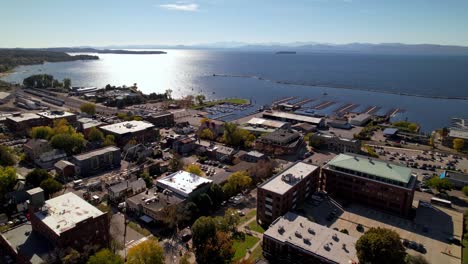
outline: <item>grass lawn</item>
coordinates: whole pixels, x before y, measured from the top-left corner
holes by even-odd
[[[244,216],[240,217],[239,225],[244,223],[250,220],[254,217],[256,216],[256,211],[255,209],[251,211]]]
[[[262,246],[259,244],[252,252],[250,256],[249,255],[249,260],[254,262],[259,259],[264,259],[262,252],[263,252],[262,250]]]
[[[147,236],[151,235],[151,232],[145,228],[142,227],[138,224],[134,222],[130,221],[127,226],[133,229],[142,235],[146,237]]]
[[[265,231],[263,227],[259,225],[256,221],[252,221],[248,226],[250,229],[250,230],[260,233],[262,233],[262,235]]]
[[[209,107],[224,103],[239,104],[239,105],[244,104],[248,104],[250,101],[248,99],[236,98],[228,98],[226,99],[214,101],[210,101],[206,102],[202,105],[196,105],[191,108],[197,110],[204,108],[205,107]]]
[[[233,248],[235,249],[235,254],[233,259],[233,263],[239,260],[245,256],[248,248],[252,248],[259,240],[259,238],[245,234],[242,234],[234,240]]]

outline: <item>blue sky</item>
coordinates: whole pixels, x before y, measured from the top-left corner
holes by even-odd
[[[358,42],[381,43],[386,42],[448,44],[468,46],[468,0],[269,0],[196,0],[190,1],[152,0],[1,0],[0,11],[2,22],[0,47],[37,47],[97,45],[152,44],[190,44],[232,41],[255,43],[306,41],[332,43],[345,43]]]

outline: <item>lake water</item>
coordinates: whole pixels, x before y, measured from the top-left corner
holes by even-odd
[[[314,102],[330,101],[382,107],[382,109],[401,108],[406,112],[396,115],[396,119],[409,119],[420,123],[425,131],[448,125],[451,117],[468,117],[468,100],[431,98],[429,97],[453,97],[468,98],[468,57],[444,56],[416,56],[300,53],[295,55],[278,55],[267,52],[251,52],[184,50],[166,50],[169,54],[161,55],[133,55],[99,54],[100,60],[94,61],[79,61],[17,67],[16,71],[2,79],[19,83],[26,77],[33,74],[44,73],[53,74],[57,79],[71,78],[73,86],[131,85],[135,82],[144,93],[157,92],[161,93],[168,89],[172,89],[177,97],[192,94],[205,94],[208,98],[237,97],[249,98],[258,105],[267,104],[280,97],[293,96],[305,98],[315,98]],[[401,93],[421,96],[423,97],[398,95]],[[213,74],[226,76],[213,76]]]

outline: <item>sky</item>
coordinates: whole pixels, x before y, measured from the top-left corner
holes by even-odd
[[[186,1],[168,0],[0,0],[0,12],[3,24],[0,28],[0,47],[51,47],[68,46],[147,45],[153,44],[184,45],[231,41],[251,43],[290,42],[313,42],[341,44],[358,42],[371,43],[442,44],[468,46],[468,0],[256,0],[190,0]]]

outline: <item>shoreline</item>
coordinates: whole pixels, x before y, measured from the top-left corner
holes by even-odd
[[[213,74],[209,76],[216,77],[238,78],[255,79],[262,81],[276,83],[276,84],[293,85],[312,87],[319,87],[335,89],[342,89],[362,91],[372,92],[384,94],[400,95],[401,96],[418,97],[432,99],[437,99],[458,100],[468,100],[468,97],[461,96],[445,96],[427,95],[415,94],[400,92],[396,92],[381,90],[361,88],[354,88],[343,86],[330,86],[319,84],[313,84],[304,82],[284,81],[279,81],[261,77],[253,75],[246,75],[224,74]]]

